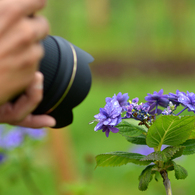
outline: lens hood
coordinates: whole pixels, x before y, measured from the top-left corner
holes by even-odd
[[[72,123],[73,117],[72,109],[76,106],[82,102],[87,95],[90,89],[91,85],[91,74],[89,64],[93,61],[93,57],[89,54],[60,37],[56,36],[48,36],[42,43],[44,47],[45,53],[43,58],[40,63],[40,70],[44,76],[44,95],[42,101],[33,113],[34,114],[47,114],[54,117],[56,120],[56,126],[53,128],[59,128],[64,127]]]

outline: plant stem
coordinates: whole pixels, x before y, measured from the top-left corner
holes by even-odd
[[[145,126],[149,129],[150,127],[146,122],[145,120],[144,122],[143,122]]]
[[[168,174],[166,170],[163,170],[160,172],[163,179],[163,183],[165,187],[166,191],[166,195],[172,195],[171,185],[170,181],[168,177]]]
[[[187,107],[186,107],[183,109],[177,114],[175,115],[177,116],[187,109]]]

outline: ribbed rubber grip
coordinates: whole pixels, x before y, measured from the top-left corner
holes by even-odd
[[[60,54],[62,52],[60,52],[57,44],[55,40],[50,36],[48,36],[44,41],[42,44],[43,44],[45,50],[45,54],[43,58],[40,63],[41,64],[40,69],[44,76],[44,93],[46,93],[49,88],[50,90],[50,88],[52,84],[55,79],[59,64]]]

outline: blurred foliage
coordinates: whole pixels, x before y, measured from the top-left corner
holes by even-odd
[[[144,59],[151,58],[157,60],[161,60],[172,59],[176,60],[185,59],[194,59],[195,37],[195,11],[194,13],[195,3],[193,0],[167,0],[163,1],[149,0],[141,0],[143,1],[132,0],[128,1],[124,0],[119,1],[115,0],[107,0],[102,3],[102,0],[96,0],[92,1],[88,0],[49,0],[45,13],[49,20],[51,25],[51,33],[64,37],[75,44],[99,58],[105,58],[109,59],[116,58],[120,60],[136,60],[137,57]],[[105,16],[102,20],[102,15]],[[95,12],[96,17],[93,16]]]
[[[46,194],[51,195],[56,193],[56,186],[55,188],[53,169],[52,171],[50,163],[46,162],[47,155],[44,155],[44,160],[41,158],[39,152],[42,156],[45,152],[42,146],[46,144],[46,130],[42,129],[34,129],[18,127],[14,127],[9,125],[0,125],[0,151],[1,155],[3,154],[4,158],[0,160],[0,171],[1,175],[0,180],[0,194],[7,195],[15,194],[17,195],[22,194],[29,195],[34,194],[41,195]]]

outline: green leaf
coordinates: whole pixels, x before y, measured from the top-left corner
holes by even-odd
[[[150,165],[148,166],[144,169],[139,177],[139,182],[140,180],[139,185],[139,190],[143,191],[147,190],[149,184],[152,179],[152,168],[156,165]]]
[[[165,163],[165,170],[169,171],[173,171],[174,169],[174,164],[173,166],[174,161],[167,161],[169,162]]]
[[[134,144],[141,145],[147,145],[146,142],[146,136],[142,134],[136,137],[126,137],[127,141],[130,142]]]
[[[161,161],[166,162],[167,161],[167,157],[165,155],[162,151],[155,151],[157,152],[153,152],[141,159],[141,161],[154,161],[152,162],[157,161]]]
[[[173,159],[173,158],[177,158],[177,157],[181,156],[184,148],[184,146],[171,146],[166,148],[162,151],[159,151],[153,152],[150,154],[141,159],[141,161],[147,161],[147,160],[155,162],[153,161],[159,161],[166,162]]]
[[[195,139],[195,127],[191,132],[191,133],[188,139]]]
[[[149,147],[160,147],[164,144],[165,145],[171,145],[173,146],[181,144],[186,141],[189,137],[191,133],[191,132],[194,128],[195,117],[193,116],[186,116],[182,117],[176,116],[161,116],[152,124],[148,131],[147,137],[146,138],[146,142]]]
[[[128,163],[132,163],[140,165],[147,165],[151,162],[141,161],[139,160],[145,156],[137,153],[119,152],[113,152],[111,153],[101,154],[96,156],[96,163],[97,163],[96,167],[100,166],[104,167],[107,166],[111,166],[111,167],[124,165]]]
[[[184,146],[170,146],[166,148],[162,151],[164,153],[168,160],[172,160],[181,156],[182,155],[185,148]]]
[[[186,147],[185,148],[183,152],[183,155],[190,155],[195,153],[195,139],[190,139],[188,140],[181,145]]]
[[[155,180],[158,182],[161,177],[161,175],[157,170],[155,173]]]
[[[143,133],[146,133],[146,131],[140,127],[136,125],[131,124],[125,121],[122,121],[121,123],[116,126],[119,129],[119,133],[124,136],[133,137],[138,136]]]
[[[176,164],[177,163],[173,162],[175,173],[176,180],[177,178],[178,180],[181,179],[185,179],[188,175],[187,170],[181,166]]]

